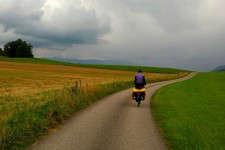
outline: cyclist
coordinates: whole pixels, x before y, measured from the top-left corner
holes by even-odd
[[[132,96],[134,100],[137,95],[137,93],[141,93],[142,97],[143,95],[143,101],[145,98],[145,88],[146,82],[145,77],[142,71],[143,70],[138,70],[137,75],[136,73],[134,81],[135,87],[133,90]]]

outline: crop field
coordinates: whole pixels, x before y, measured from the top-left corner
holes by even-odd
[[[59,61],[47,59],[39,58],[13,58],[1,57],[0,55],[0,60],[5,61],[21,63],[27,62],[25,63],[40,64],[49,64],[56,65],[73,66],[88,68],[86,67],[91,68],[116,70],[120,70],[125,71],[123,70],[130,71],[138,71],[136,70],[141,69],[145,72],[163,73],[173,73],[171,74],[182,72],[191,72],[187,70],[186,70],[171,68],[154,67],[146,66],[136,66],[120,65],[116,65],[104,64],[106,65],[100,64],[77,64],[66,62]]]
[[[154,98],[152,102],[152,110],[157,122],[158,122],[164,136],[167,140],[171,149],[176,149],[180,150],[189,149],[201,149],[208,150],[213,149],[220,150],[225,149],[225,105],[225,72],[217,73],[200,73],[195,77],[189,80],[179,83],[165,87],[158,91]]]
[[[33,142],[34,138],[47,130],[46,129],[61,121],[75,111],[87,106],[98,99],[111,93],[122,89],[130,87],[135,73],[130,71],[116,70],[100,69],[57,64],[56,66],[48,63],[44,64],[6,61],[0,61],[0,139],[0,146],[6,149],[16,148],[17,149],[23,149],[25,144]],[[169,73],[150,73],[148,72],[144,74],[150,82],[153,82],[172,79],[182,77],[188,73],[177,73],[173,74]]]
[[[135,73],[128,71],[124,71],[106,70],[90,68],[68,66],[54,65],[31,64],[25,63],[16,63],[10,62],[0,61],[0,96],[9,95],[14,95],[16,96],[21,95],[25,95],[39,92],[52,89],[59,89],[63,87],[70,87],[76,83],[76,81],[81,82],[81,86],[86,88],[96,86],[94,85],[122,81],[128,81],[132,80]],[[147,79],[151,80],[152,82],[171,79],[175,78],[183,74],[171,74],[149,73],[145,73]]]

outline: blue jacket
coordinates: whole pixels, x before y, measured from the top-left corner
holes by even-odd
[[[137,73],[135,76],[135,80],[134,81],[135,85],[144,85],[142,86],[146,85],[146,83],[145,76],[141,73]]]

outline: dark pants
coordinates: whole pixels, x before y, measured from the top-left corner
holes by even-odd
[[[141,89],[145,88],[145,85],[143,84],[137,84],[136,82],[135,87],[137,89]],[[132,96],[134,100],[137,93],[135,92],[134,93],[133,91]],[[146,96],[145,92],[141,92],[141,94],[145,100],[145,94]],[[140,92],[139,91],[139,93],[140,93]]]
[[[145,85],[143,84],[137,84],[136,82],[135,87],[137,89],[141,89],[145,87]]]
[[[141,94],[143,98],[144,101],[146,94],[145,92],[134,92],[132,93],[132,97],[135,101],[135,96],[136,98],[137,94]]]

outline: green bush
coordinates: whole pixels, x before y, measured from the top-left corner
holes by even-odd
[[[0,56],[5,56],[4,51],[3,52],[2,48],[0,48]]]

